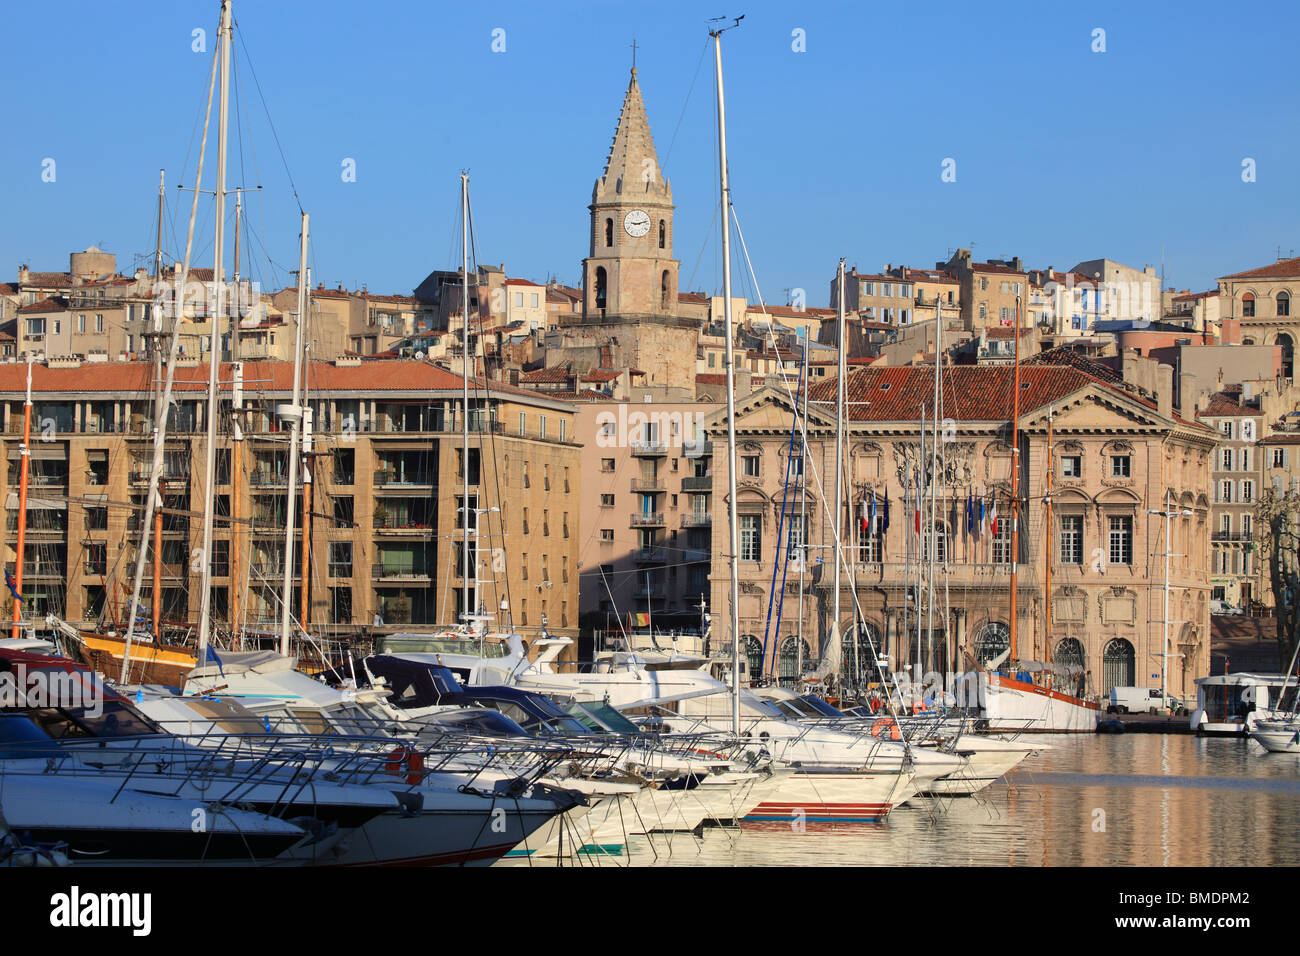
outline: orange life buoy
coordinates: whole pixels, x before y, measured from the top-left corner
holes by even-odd
[[[870,699],[870,709],[872,713],[876,713],[880,711],[882,704],[880,698],[874,697]]]
[[[890,718],[883,718],[875,721],[872,727],[871,736],[882,739],[886,737],[896,741],[901,739],[901,734],[897,722]]]
[[[401,777],[405,772],[405,779],[408,784],[415,785],[420,783],[423,777],[424,760],[422,754],[410,747],[404,745],[396,748],[389,754],[385,768],[388,773]]]

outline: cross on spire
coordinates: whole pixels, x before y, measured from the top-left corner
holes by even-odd
[[[636,53],[637,45],[635,37],[631,45],[632,51],[632,73],[635,74],[636,70]]]

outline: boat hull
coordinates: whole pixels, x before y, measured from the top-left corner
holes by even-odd
[[[842,768],[801,768],[780,772],[780,781],[774,791],[745,816],[744,822],[781,821],[796,826],[809,822],[882,822],[893,808],[917,793],[913,778],[909,773],[871,773]]]
[[[1052,733],[1092,733],[1096,731],[1100,709],[1097,703],[1048,689],[1001,674],[988,674],[983,691],[982,711],[991,731],[1022,731]]]

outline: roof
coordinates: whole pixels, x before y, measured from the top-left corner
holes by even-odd
[[[572,377],[570,362],[559,365],[546,367],[522,374],[520,378],[520,383],[539,384],[566,384]]]
[[[696,384],[709,386],[718,385],[726,385],[726,374],[705,373],[696,375]]]
[[[515,285],[537,287],[541,288],[541,285],[532,281],[520,278],[507,278],[504,285],[510,286]]]
[[[849,371],[846,382],[849,419],[866,422],[917,421],[923,407],[933,407],[934,369],[922,366],[870,367]],[[950,366],[941,379],[943,412],[956,420],[1001,422],[1011,419],[1014,369],[1010,366]],[[1023,365],[1019,369],[1021,388],[1019,407],[1022,415],[1063,399],[1082,388],[1096,385],[1154,410],[1155,403],[1124,391],[1071,366]],[[836,393],[835,379],[823,379],[813,384],[809,392],[812,401],[833,401]]]
[[[311,391],[362,392],[458,392],[462,387],[462,377],[446,369],[424,361],[408,360],[366,361],[351,366],[322,361],[309,362],[304,371],[304,379]],[[32,387],[34,392],[71,393],[150,393],[152,389],[152,362],[85,362],[76,367],[32,366]],[[274,360],[243,361],[246,390],[289,393],[292,388],[293,362]],[[209,372],[207,364],[177,368],[173,391],[188,394],[207,393]],[[21,394],[25,389],[27,367],[26,363],[0,363],[0,393]],[[537,400],[539,393],[495,381],[470,379],[475,388]],[[223,363],[221,377],[230,381],[229,363]]]
[[[1197,417],[1240,416],[1261,416],[1260,410],[1241,404],[1238,399],[1239,393],[1233,394],[1225,391],[1221,391],[1211,395],[1206,409],[1198,413]]]
[[[37,302],[22,307],[17,310],[18,314],[27,313],[32,313],[56,311],[64,311],[68,309],[68,304],[67,300],[61,297],[55,296],[45,298]]]
[[[695,293],[678,293],[678,302],[685,302],[695,304],[707,304],[708,300],[705,296]]]
[[[1015,269],[1008,266],[996,265],[989,263],[972,263],[970,268],[972,272],[979,273],[988,273],[1018,275],[1028,275],[1025,271]]]
[[[581,380],[587,382],[608,382],[616,379],[623,373],[619,370],[615,369],[604,369],[599,368],[592,369],[582,375]]]
[[[28,271],[27,281],[23,285],[42,287],[70,287],[72,283],[72,277],[69,273],[61,272],[34,272]]]
[[[1216,297],[1220,294],[1218,290],[1212,290],[1193,294],[1185,293],[1173,296],[1173,301],[1184,301],[1197,300],[1212,297]]]
[[[1027,359],[1022,359],[1021,367],[1040,365],[1065,366],[1072,367],[1104,382],[1115,384],[1123,384],[1123,376],[1109,365],[1098,361],[1067,347],[1057,347],[1039,353]]]
[[[1300,277],[1300,257],[1296,257],[1278,261],[1266,266],[1220,277],[1222,279],[1278,278]]]

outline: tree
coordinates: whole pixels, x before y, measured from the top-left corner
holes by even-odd
[[[1300,593],[1300,492],[1265,489],[1256,508],[1256,525],[1259,537],[1260,560],[1267,562],[1271,590],[1274,598],[1279,669],[1284,670],[1288,668],[1300,637],[1300,617],[1294,606],[1294,597]]]

